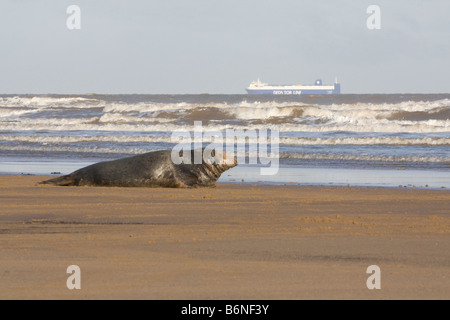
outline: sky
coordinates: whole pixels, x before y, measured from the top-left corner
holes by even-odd
[[[310,84],[320,78],[326,84],[332,84],[337,75],[342,87],[342,93],[450,93],[450,0],[323,0],[319,1],[305,0],[95,0],[0,0],[0,94],[81,94],[94,93],[117,94],[244,94],[250,82],[258,78],[271,84]],[[69,30],[67,8],[71,5],[79,5],[81,29]],[[380,9],[380,29],[369,29],[366,22],[372,15],[366,11],[369,5],[378,5]]]

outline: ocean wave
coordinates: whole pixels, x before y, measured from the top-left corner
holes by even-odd
[[[193,124],[185,125],[177,125],[163,121],[155,123],[98,123],[99,118],[93,118],[77,122],[77,119],[55,121],[52,125],[44,121],[28,122],[29,123],[11,121],[0,124],[0,131],[23,131],[21,132],[34,131],[63,132],[80,131],[96,131],[137,132],[183,132],[193,129]],[[442,123],[412,124],[413,125],[396,123],[391,124],[372,126],[362,126],[348,125],[321,127],[313,127],[306,125],[289,125],[283,124],[279,125],[269,124],[265,126],[257,125],[237,125],[225,124],[227,125],[216,124],[208,126],[203,126],[204,132],[216,132],[228,129],[241,130],[256,130],[265,129],[278,130],[281,132],[309,132],[313,133],[328,132],[346,132],[369,133],[445,133],[450,131],[450,121]]]
[[[0,120],[0,131],[50,131],[54,132],[91,131],[146,132],[169,132],[192,131],[194,126],[194,120],[179,122],[172,119],[158,118],[144,118],[123,116],[119,114],[99,117],[73,118],[65,118],[61,119],[49,118],[9,118]],[[450,120],[431,120],[418,122],[410,121],[390,121],[386,120],[375,122],[368,120],[356,120],[349,123],[336,123],[325,125],[303,124],[279,122],[251,122],[223,123],[215,121],[208,121],[203,124],[203,130],[209,132],[223,131],[227,129],[242,130],[250,130],[273,129],[282,132],[337,132],[341,131],[350,132],[395,133],[401,132],[408,133],[441,133],[450,132]]]
[[[174,122],[175,120],[174,119],[158,118],[148,117],[136,116],[126,115],[119,113],[108,113],[101,116],[101,117],[97,119],[97,122],[101,124],[104,123],[114,124],[129,123],[139,123],[143,124],[150,123],[165,123]]]
[[[445,107],[443,108],[438,108],[431,110],[427,112],[423,111],[414,111],[416,112],[408,111],[401,111],[393,113],[387,118],[390,120],[403,120],[416,121],[439,120],[450,119],[450,107]]]
[[[412,112],[429,111],[438,108],[450,107],[450,99],[444,99],[433,101],[415,101],[411,100],[394,103],[384,103],[364,102],[323,104],[298,102],[260,101],[250,101],[244,100],[236,102],[155,102],[153,101],[141,102],[108,101],[100,99],[81,97],[25,96],[27,97],[14,96],[16,97],[0,97],[0,107],[15,107],[19,106],[26,107],[32,106],[47,107],[51,108],[55,106],[76,106],[80,104],[85,106],[90,104],[95,106],[102,105],[105,113],[110,112],[122,113],[131,112],[148,112],[164,110],[188,110],[193,108],[202,107],[222,109],[251,109],[258,110],[311,107],[317,107],[335,111],[344,110],[362,110],[385,111],[407,111]]]
[[[187,103],[169,104],[158,103],[148,104],[147,103],[118,105],[116,104],[107,106],[102,110],[106,113],[110,112],[121,113],[141,113],[158,117],[180,118],[181,115],[189,114],[197,116],[197,120],[210,119],[221,120],[226,119],[249,120],[264,120],[274,118],[284,118],[288,121],[290,120],[285,118],[293,118],[308,117],[326,119],[338,122],[348,122],[357,119],[369,119],[373,120],[382,119],[390,119],[397,116],[401,118],[402,115],[407,117],[408,113],[422,112],[422,119],[427,120],[426,115],[430,114],[434,119],[441,120],[449,119],[447,111],[450,107],[444,102],[404,102],[396,104],[377,104],[367,103],[345,104],[319,105],[287,102],[283,103],[275,102],[259,102],[249,103],[245,101],[233,104],[223,103],[212,103],[204,105]]]
[[[435,163],[450,163],[450,157],[440,156],[406,156],[384,155],[366,155],[344,154],[332,154],[310,153],[288,153],[284,152],[280,154],[280,159],[286,159],[309,160],[328,160],[351,161],[362,161],[385,162],[412,162]]]
[[[197,106],[196,104],[192,104],[184,102],[176,103],[159,103],[142,102],[138,103],[134,103],[130,104],[124,103],[110,103],[104,106],[103,111],[106,113],[148,113],[166,111],[172,111],[177,112],[181,110],[188,110]]]
[[[397,155],[389,155],[343,154],[307,153],[289,152],[282,152],[278,155],[280,159],[309,160],[347,161],[389,162],[409,162],[432,163],[450,163],[450,157],[444,156],[419,156]],[[34,146],[24,145],[12,146],[0,145],[0,150],[12,152],[22,151],[31,152],[47,153],[63,152],[72,154],[76,153],[87,154],[125,154],[134,155],[141,154],[152,151],[163,150],[161,149],[137,148],[125,147],[127,148],[111,147],[92,147],[56,146],[52,145]],[[249,156],[248,151],[245,156]]]
[[[450,138],[429,137],[421,138],[385,137],[347,137],[343,138],[280,138],[280,144],[291,145],[400,145],[430,145],[435,146],[450,145]]]
[[[399,145],[419,145],[442,146],[450,145],[450,138],[434,137],[413,138],[395,137],[352,137],[330,138],[316,138],[294,137],[280,137],[279,142],[280,145],[296,145],[300,146],[305,145]],[[80,135],[53,136],[39,135],[22,135],[18,136],[6,135],[0,135],[0,142],[44,143],[48,144],[69,143],[94,143],[99,142],[122,143],[176,143],[170,135],[160,136],[162,135],[132,135],[126,136],[120,135],[98,135],[94,136]],[[206,136],[201,140],[206,143],[213,142],[213,138]],[[258,139],[248,139],[248,143],[258,143]],[[271,143],[270,137],[267,143]]]
[[[101,100],[79,97],[46,97],[42,96],[26,97],[20,97],[16,96],[14,97],[0,97],[0,107],[7,108],[15,107],[38,108],[42,109],[65,108],[91,108],[96,107],[105,102]]]
[[[10,146],[0,145],[0,150],[5,151],[21,151],[47,153],[63,152],[72,154],[77,153],[102,154],[126,154],[135,155],[153,151],[162,150],[160,149],[131,148],[97,147],[84,147],[62,146],[28,146],[24,145],[14,146]]]
[[[249,102],[245,100],[231,103],[225,102],[208,102],[204,103],[184,102],[169,103],[157,102],[145,102],[129,103],[79,97],[13,97],[11,98],[0,98],[0,130],[49,130],[53,131],[88,130],[133,131],[177,131],[189,129],[196,120],[204,121],[205,128],[216,130],[224,130],[229,128],[244,129],[253,129],[263,126],[270,128],[277,128],[281,131],[304,132],[343,131],[367,132],[450,132],[450,106],[449,99],[434,101],[406,101],[398,103],[347,103],[326,105],[295,102]],[[77,118],[73,118],[73,110],[84,109],[77,113]]]
[[[43,108],[33,108],[35,109],[29,108],[8,108],[0,107],[0,123],[8,119],[13,118],[17,118],[17,117],[31,114],[35,114],[41,112]]]

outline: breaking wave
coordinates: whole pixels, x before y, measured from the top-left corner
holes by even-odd
[[[377,155],[338,154],[310,153],[286,152],[279,153],[280,159],[311,160],[356,161],[375,162],[411,162],[434,163],[446,163],[450,164],[450,157],[444,156],[418,156],[396,155]],[[38,152],[42,153],[47,152],[61,152],[75,154],[73,153],[106,154],[123,154],[136,155],[151,151],[162,150],[161,148],[148,148],[116,147],[97,147],[65,146],[30,146],[26,145],[14,146],[6,146],[0,145],[0,150],[5,151],[15,151]]]
[[[383,155],[364,155],[342,154],[332,154],[310,153],[281,153],[280,156],[281,159],[313,160],[332,160],[357,161],[380,162],[422,162],[441,163],[445,163],[450,162],[450,157],[441,156],[405,156]]]
[[[177,103],[145,102],[131,103],[74,97],[67,98],[39,97],[13,97],[11,98],[0,98],[0,130],[100,130],[123,131],[176,131],[193,124],[195,120],[204,121],[206,127],[211,126],[216,130],[222,130],[233,127],[244,128],[256,128],[260,126],[279,126],[281,131],[321,132],[326,131],[385,132],[450,132],[450,103],[448,99],[433,101],[407,101],[399,103],[387,103],[377,104],[371,103],[335,104],[327,105],[286,102],[251,102],[243,101],[232,103],[208,103],[204,104],[183,102]],[[171,127],[165,127],[168,122]]]
[[[433,137],[415,138],[387,137],[356,137],[334,138],[316,138],[294,137],[280,137],[279,141],[280,145],[373,145],[396,145],[400,146],[415,145],[443,146],[450,145],[450,138]],[[12,135],[0,135],[0,141],[9,142],[36,143],[54,144],[63,143],[107,142],[116,143],[176,143],[170,135],[160,136],[162,135],[138,135],[120,136],[114,135],[92,136],[82,135],[62,136],[30,135],[10,136]],[[213,142],[213,138],[205,136],[202,142]],[[248,143],[257,143],[258,139],[249,139]],[[272,142],[269,137],[268,142]]]

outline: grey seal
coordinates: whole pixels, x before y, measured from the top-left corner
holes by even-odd
[[[191,160],[198,156],[201,160],[201,164],[189,163],[174,164],[171,157],[172,151],[170,150],[156,151],[144,154],[112,161],[102,162],[80,169],[70,174],[53,179],[39,183],[60,186],[94,186],[117,187],[157,187],[178,188],[201,187],[213,187],[223,172],[237,165],[237,161],[234,156],[231,161],[206,161],[203,153],[204,149],[186,151],[191,153]],[[220,159],[226,159],[226,154],[213,151],[211,155]],[[201,154],[194,154],[201,151]],[[181,156],[184,151],[180,151]]]

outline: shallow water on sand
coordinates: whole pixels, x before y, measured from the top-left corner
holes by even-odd
[[[322,185],[356,187],[374,187],[428,189],[439,189],[448,190],[450,186],[450,172],[439,170],[419,170],[409,169],[403,170],[381,169],[360,169],[338,168],[310,168],[291,166],[284,166],[280,168],[276,175],[261,175],[261,167],[244,165],[233,168],[223,173],[217,183],[272,185]],[[81,168],[90,165],[96,162],[25,162],[2,162],[0,174],[13,174],[30,175],[55,176],[68,174]]]

